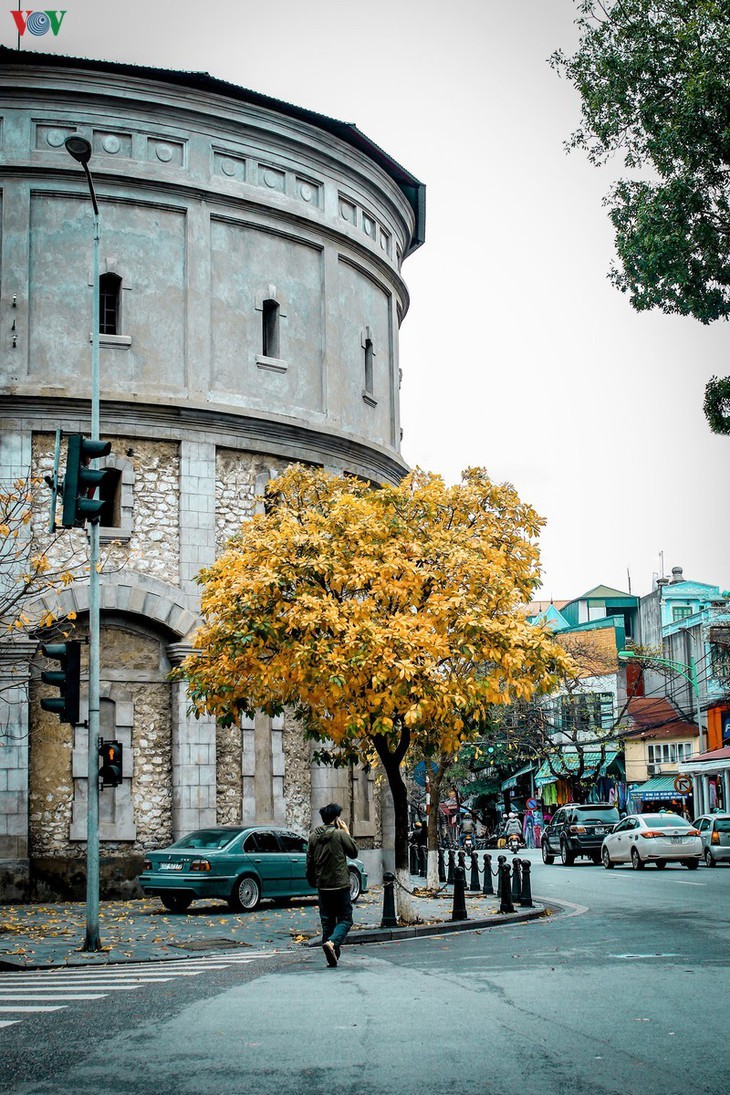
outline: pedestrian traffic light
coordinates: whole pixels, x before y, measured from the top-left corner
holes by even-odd
[[[40,699],[42,709],[58,715],[61,722],[76,726],[79,722],[80,682],[80,653],[81,643],[75,640],[62,643],[42,644],[41,649],[45,657],[60,662],[60,670],[41,671],[41,681],[58,687],[60,691],[59,696]]]
[[[105,741],[99,739],[98,751],[102,761],[99,776],[104,787],[115,787],[122,784],[123,747],[120,741]]]
[[[107,455],[111,450],[111,443],[98,440],[91,440],[80,434],[71,434],[68,439],[67,461],[62,490],[62,524],[64,528],[83,527],[87,521],[97,522],[104,503],[103,499],[94,497],[95,492],[106,476],[106,471],[89,468],[90,460]]]

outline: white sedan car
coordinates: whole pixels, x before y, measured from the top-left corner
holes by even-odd
[[[654,863],[658,869],[663,869],[669,861],[683,864],[690,869],[696,869],[701,861],[703,850],[699,831],[681,816],[670,812],[662,813],[629,815],[616,825],[612,832],[604,838],[601,850],[601,859],[604,867],[611,870],[616,864],[630,863],[634,870],[643,869],[646,863]]]

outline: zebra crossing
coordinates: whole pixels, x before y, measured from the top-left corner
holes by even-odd
[[[189,978],[274,956],[277,951],[257,951],[244,954],[236,953],[151,963],[131,963],[92,967],[69,967],[13,973],[0,973],[0,1029],[12,1026],[33,1015],[54,1013],[65,1009],[74,1004],[101,1000],[114,994],[135,992],[149,985],[169,983],[177,978]]]

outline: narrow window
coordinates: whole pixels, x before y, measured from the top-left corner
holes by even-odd
[[[122,473],[120,469],[107,468],[103,479],[98,489],[99,491],[98,497],[102,500],[103,504],[100,514],[100,527],[105,528],[118,528],[122,525],[121,514],[121,481]]]
[[[374,355],[372,339],[366,337],[364,345],[364,386],[366,392],[372,394],[373,390],[373,357]]]
[[[279,331],[279,305],[275,300],[267,299],[263,301],[262,314],[262,353],[264,357],[280,358]]]
[[[120,313],[121,279],[118,275],[111,273],[104,273],[99,280],[99,298],[100,314],[99,330],[100,334],[116,335],[120,334]]]

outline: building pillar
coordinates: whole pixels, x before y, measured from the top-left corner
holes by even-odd
[[[172,818],[173,838],[177,839],[192,830],[214,826],[216,822],[216,720],[206,715],[197,719],[188,713],[187,687],[185,681],[175,681],[172,685],[171,710],[172,754]],[[185,643],[174,643],[166,648],[171,665],[177,666],[194,649]]]
[[[4,867],[27,878],[29,847],[29,786],[29,701],[30,661],[37,648],[37,643],[24,639],[0,643],[0,676],[3,686],[0,696],[0,862]]]
[[[286,824],[286,810],[284,796],[284,786],[283,715],[272,718],[258,711],[253,719],[244,718],[242,722],[242,820],[244,824],[259,823]]]
[[[200,596],[196,578],[201,568],[213,564],[215,557],[215,498],[216,476],[216,447],[214,443],[191,441],[182,441],[180,458],[180,576],[182,589],[188,596],[190,610],[197,610]]]

